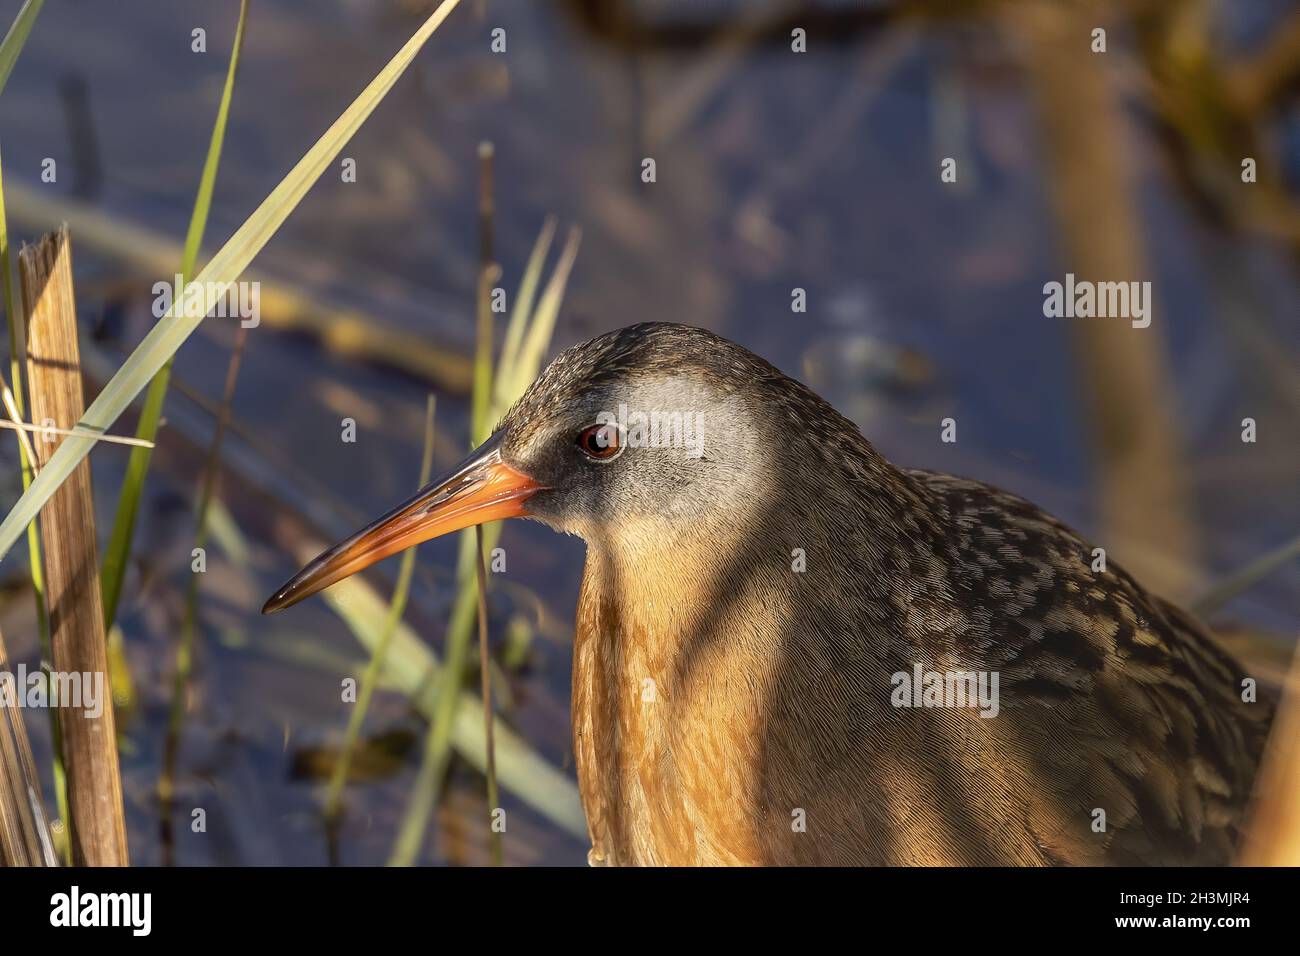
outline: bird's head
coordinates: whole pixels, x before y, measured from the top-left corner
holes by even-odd
[[[283,609],[384,558],[431,538],[506,517],[531,517],[597,545],[624,534],[669,540],[682,530],[740,518],[771,490],[773,458],[786,455],[798,414],[773,402],[795,389],[797,398],[826,405],[749,351],[703,329],[652,322],[619,329],[572,348],[559,355],[510,410],[492,436],[447,474],[350,538],[321,554],[266,602],[264,614]]]

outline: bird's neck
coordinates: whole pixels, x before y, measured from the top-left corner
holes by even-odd
[[[734,826],[731,807],[756,803],[757,742],[793,659],[849,662],[854,669],[898,670],[897,660],[915,660],[915,651],[893,646],[902,630],[892,577],[924,533],[923,507],[903,477],[873,500],[871,488],[813,472],[801,488],[772,484],[743,496],[731,511],[709,511],[689,523],[630,517],[612,523],[609,534],[589,543],[575,639],[573,717],[579,777],[598,855],[607,852],[614,862],[762,862],[767,852]],[[664,813],[664,800],[677,807]]]

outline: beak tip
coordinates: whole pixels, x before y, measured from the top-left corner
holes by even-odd
[[[281,611],[291,603],[289,594],[287,588],[282,588],[266,600],[261,609],[261,614],[266,615],[270,615]]]

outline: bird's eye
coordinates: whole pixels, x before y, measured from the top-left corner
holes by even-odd
[[[577,437],[577,444],[584,454],[593,459],[605,461],[611,460],[619,455],[623,449],[621,433],[617,425],[613,423],[605,423],[591,426],[583,430]]]

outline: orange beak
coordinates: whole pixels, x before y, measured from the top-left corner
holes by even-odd
[[[500,458],[501,433],[495,434],[469,456],[448,475],[420,490],[415,496],[341,543],[325,551],[276,592],[261,609],[266,615],[290,606],[383,559],[426,540],[486,522],[529,514],[523,503],[544,486],[506,465]]]

